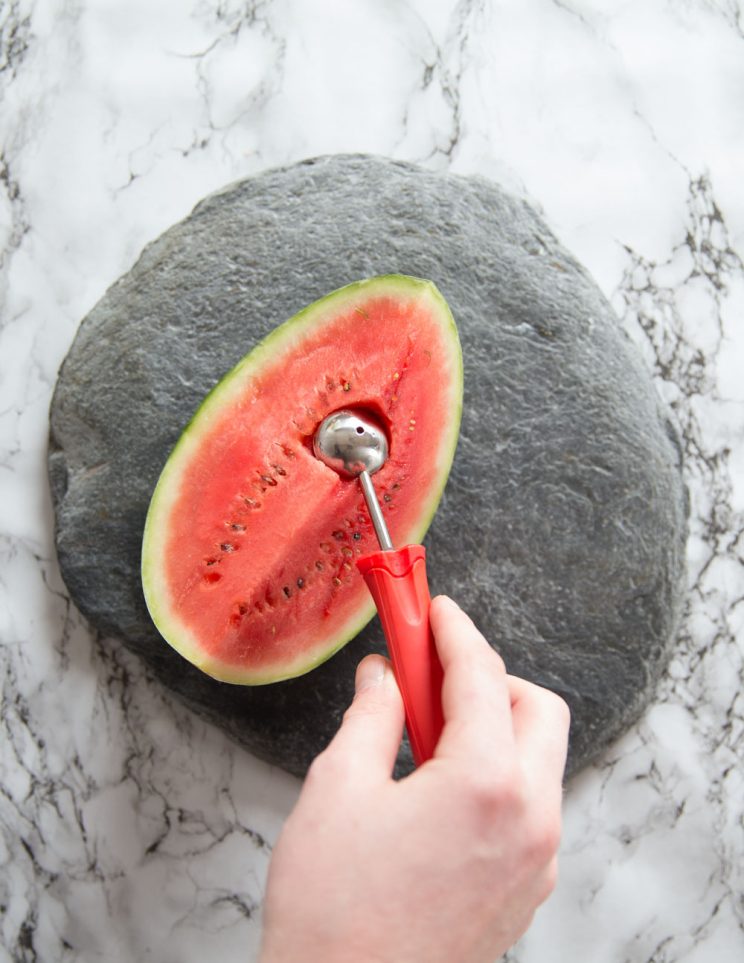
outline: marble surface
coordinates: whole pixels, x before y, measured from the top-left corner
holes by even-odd
[[[0,961],[144,961],[251,960],[258,946],[262,889],[273,842],[299,790],[298,781],[253,759],[168,697],[115,640],[96,638],[70,603],[56,565],[45,463],[48,406],[55,375],[81,318],[151,240],[210,191],[251,172],[327,152],[368,151],[495,180],[537,204],[558,236],[592,271],[642,352],[685,435],[691,504],[689,601],[671,666],[656,702],[636,727],[567,787],[560,883],[527,935],[507,956],[514,963],[682,963],[736,960],[744,954],[743,762],[744,706],[744,200],[744,9],[738,0],[511,0],[356,0],[195,0],[5,1],[0,10],[0,627],[4,666],[0,785]]]

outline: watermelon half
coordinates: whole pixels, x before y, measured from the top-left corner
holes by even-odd
[[[332,411],[350,407],[372,415],[388,432],[389,458],[373,480],[395,547],[421,540],[438,505],[455,452],[462,405],[462,361],[457,331],[447,304],[432,282],[392,274],[353,283],[310,305],[265,338],[212,390],[185,429],[163,469],[149,506],[142,549],[142,578],[147,607],[161,635],[187,659],[215,679],[254,686],[298,676],[321,664],[362,629],[376,610],[355,564],[356,557],[379,548],[357,479],[342,478],[313,455],[312,440],[318,424]]]

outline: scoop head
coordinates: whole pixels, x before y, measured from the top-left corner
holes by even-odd
[[[315,456],[340,474],[354,477],[359,475],[364,471],[371,475],[378,471],[384,465],[388,455],[388,442],[384,431],[377,423],[367,416],[348,410],[339,410],[326,417],[319,426],[314,437],[313,446]]]

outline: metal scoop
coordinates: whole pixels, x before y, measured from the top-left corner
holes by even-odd
[[[370,476],[384,466],[388,455],[388,442],[384,431],[373,421],[349,410],[342,410],[329,415],[320,425],[314,437],[313,448],[316,457],[340,474],[358,477],[362,488],[378,541],[382,550],[392,552],[393,546]]]
[[[419,765],[432,756],[443,727],[441,701],[442,671],[429,623],[430,596],[425,565],[425,548],[420,545],[408,545],[398,550],[394,549],[370,476],[382,468],[388,456],[388,442],[384,430],[370,418],[349,410],[340,410],[326,417],[317,429],[313,444],[314,453],[322,461],[341,475],[358,477],[381,550],[359,557],[356,563],[375,601],[387,642],[392,664],[405,706],[407,727],[415,762]]]

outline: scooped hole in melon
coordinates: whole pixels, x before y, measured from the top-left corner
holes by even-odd
[[[322,418],[318,419],[311,434],[303,437],[302,441],[307,450],[314,454],[313,446],[315,437],[322,421],[338,411],[349,411],[372,422],[376,427],[384,433],[388,446],[388,454],[390,450],[392,421],[378,402],[373,399],[363,399],[351,406],[343,405],[324,413]]]

